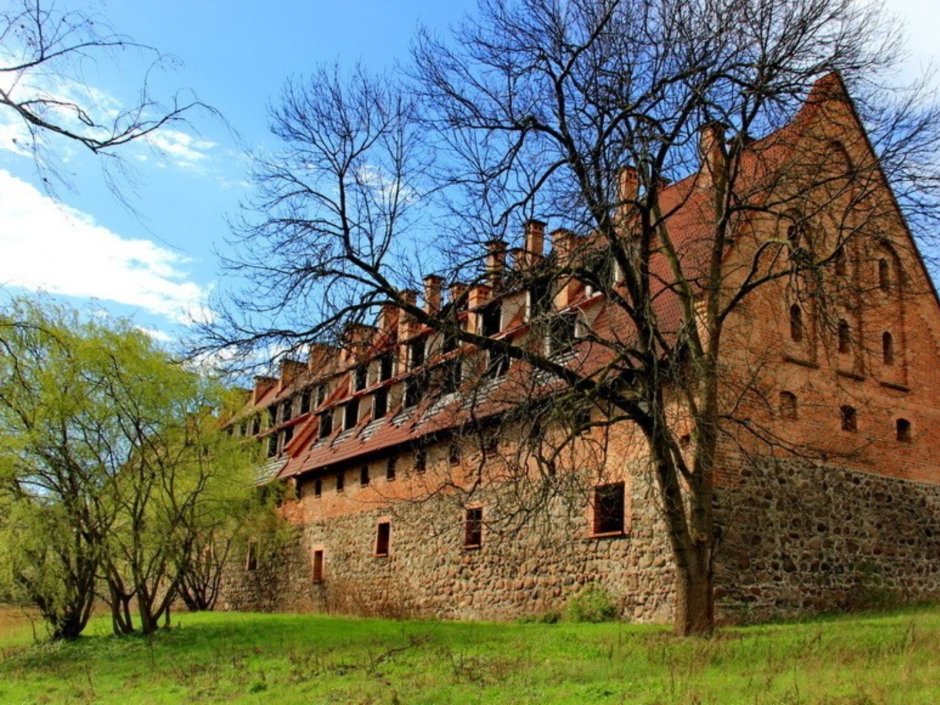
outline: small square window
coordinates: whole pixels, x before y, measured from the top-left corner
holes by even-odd
[[[377,533],[375,549],[375,556],[389,556],[390,538],[390,523],[386,521],[384,522],[380,522],[377,526]]]

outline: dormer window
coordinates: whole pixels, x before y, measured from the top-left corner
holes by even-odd
[[[387,414],[388,398],[388,387],[384,387],[377,390],[373,396],[372,416],[373,420],[382,418]]]
[[[367,366],[363,364],[356,367],[354,373],[354,391],[360,391],[366,388],[367,384]]]
[[[299,413],[302,415],[307,413],[310,411],[311,397],[311,390],[307,389],[302,392],[300,396],[300,406]]]
[[[333,427],[333,417],[332,412],[328,411],[319,415],[319,437],[322,439],[327,437],[332,433]]]
[[[530,321],[550,311],[552,307],[552,299],[547,281],[536,281],[531,284],[527,292],[527,317]]]
[[[344,430],[348,430],[355,427],[357,425],[359,417],[359,398],[350,400],[346,405],[344,412]]]
[[[566,311],[553,317],[550,322],[546,345],[549,354],[554,354],[566,352],[572,348],[577,338],[577,311]]]
[[[406,379],[405,384],[404,407],[411,407],[415,406],[423,399],[425,383],[422,375],[415,375]]]
[[[411,342],[408,347],[409,357],[409,369],[415,369],[423,365],[425,360],[425,349],[426,341],[424,338],[420,338]]]
[[[499,334],[502,329],[502,308],[500,302],[493,302],[484,308],[482,315],[482,330],[481,332],[483,336],[491,337]]]
[[[592,254],[585,266],[585,295],[590,296],[610,289],[614,282],[615,263],[609,253],[606,250]]]
[[[381,382],[390,379],[393,375],[394,360],[392,351],[388,351],[379,356],[379,378]]]

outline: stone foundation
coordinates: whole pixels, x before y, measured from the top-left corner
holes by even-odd
[[[261,556],[257,570],[247,572],[243,563],[230,566],[220,602],[225,609],[308,611],[398,617],[505,620],[563,610],[566,601],[584,585],[596,581],[616,600],[622,617],[634,621],[669,621],[674,592],[671,556],[650,491],[634,490],[626,536],[594,539],[587,535],[586,502],[566,512],[557,507],[551,516],[533,517],[525,527],[498,537],[498,526],[487,526],[481,549],[464,548],[464,509],[445,497],[380,507],[299,526],[275,555]],[[940,487],[795,461],[768,461],[741,471],[736,487],[719,489],[716,518],[722,533],[716,561],[716,597],[720,619],[736,621],[940,598]],[[376,526],[381,519],[392,523],[389,556],[375,556]],[[312,555],[316,549],[324,551],[323,582],[312,581]]]

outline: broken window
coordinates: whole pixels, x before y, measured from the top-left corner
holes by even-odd
[[[624,482],[618,482],[596,486],[594,493],[594,534],[620,533],[624,532]]]
[[[315,550],[313,553],[312,580],[315,584],[323,581],[324,555],[323,550]]]
[[[477,548],[482,546],[483,516],[483,508],[471,508],[466,510],[465,531],[465,539],[464,546],[470,548]]]
[[[375,556],[389,556],[390,538],[390,523],[386,521],[382,522],[379,522],[377,526],[377,534],[375,548]]]

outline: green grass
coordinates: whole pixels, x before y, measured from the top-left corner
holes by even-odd
[[[940,703],[940,606],[891,613],[724,629],[711,639],[675,639],[665,628],[619,624],[523,624],[404,622],[305,615],[215,614],[177,614],[175,627],[152,638],[111,638],[105,618],[92,621],[87,636],[72,644],[32,643],[32,629],[21,621],[0,621],[0,703],[117,703],[124,705],[168,703],[333,704],[551,703],[592,704],[596,703],[797,705],[807,703],[831,705],[930,704]]]

